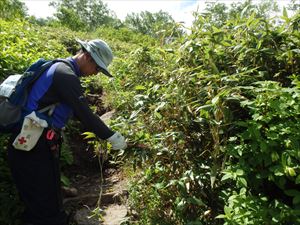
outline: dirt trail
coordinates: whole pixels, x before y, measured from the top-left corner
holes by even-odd
[[[108,162],[103,164],[103,179],[101,201],[100,207],[96,210],[95,210],[98,206],[99,194],[101,187],[101,175],[98,161],[93,154],[93,153],[86,150],[82,150],[83,146],[81,140],[73,146],[74,150],[74,163],[68,172],[69,172],[68,176],[71,181],[71,186],[77,189],[77,193],[71,191],[64,199],[64,204],[67,211],[71,212],[72,216],[71,225],[120,225],[126,218],[127,212],[127,208],[126,204],[128,195],[127,186],[127,181],[120,170],[115,168],[109,168]],[[114,110],[101,116],[102,121],[106,121],[110,119],[114,112]],[[92,215],[97,215],[93,217]]]
[[[126,203],[128,194],[127,189],[127,183],[124,179],[120,171],[113,169],[109,169],[105,174],[106,178],[103,187],[103,191],[101,199],[100,210],[96,209],[98,205],[99,194],[100,186],[100,176],[96,175],[90,177],[86,177],[82,175],[78,175],[72,182],[78,190],[77,196],[72,197],[68,197],[64,199],[64,204],[68,211],[73,211],[73,216],[72,225],[116,225],[120,225],[126,218],[127,212],[127,208]],[[99,216],[90,217],[94,214],[94,216],[97,212],[101,214],[102,221]]]

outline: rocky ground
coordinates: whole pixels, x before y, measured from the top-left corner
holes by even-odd
[[[73,188],[65,188],[64,191],[65,195],[64,202],[65,207],[72,215],[72,224],[77,225],[119,225],[126,220],[127,210],[127,200],[128,194],[127,187],[127,183],[122,174],[118,169],[107,169],[104,174],[105,178],[102,187],[102,193],[100,199],[101,181],[100,174],[87,174],[89,175],[78,174],[71,179],[72,185]]]

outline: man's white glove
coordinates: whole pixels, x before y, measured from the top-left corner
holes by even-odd
[[[113,150],[124,149],[128,146],[127,145],[125,141],[125,139],[119,132],[115,132],[115,134],[108,138],[107,141],[109,141],[111,143],[112,147]]]

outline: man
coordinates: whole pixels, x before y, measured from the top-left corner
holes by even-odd
[[[25,211],[23,216],[24,224],[41,225],[67,225],[67,216],[63,209],[60,182],[59,159],[59,155],[61,140],[60,130],[64,127],[70,116],[73,115],[79,119],[88,130],[94,132],[99,138],[110,141],[113,149],[122,149],[126,148],[125,138],[119,133],[113,131],[104,124],[97,116],[92,113],[84,96],[83,92],[79,79],[80,76],[87,76],[101,72],[108,76],[111,76],[107,68],[113,59],[113,55],[111,49],[104,41],[98,39],[87,42],[77,40],[82,48],[80,52],[71,58],[66,58],[70,63],[59,62],[55,63],[47,70],[42,75],[34,84],[30,92],[26,107],[34,112],[52,104],[56,104],[52,116],[52,121],[50,126],[44,130],[35,147],[29,151],[24,151],[14,148],[12,144],[17,134],[13,135],[9,146],[8,157],[12,174],[21,198],[25,205]]]

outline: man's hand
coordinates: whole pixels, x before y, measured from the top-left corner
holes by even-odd
[[[125,141],[125,139],[119,132],[115,132],[115,134],[108,138],[107,141],[109,141],[112,145],[113,150],[124,149],[128,146],[127,145]]]

